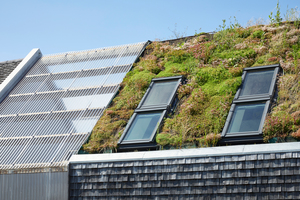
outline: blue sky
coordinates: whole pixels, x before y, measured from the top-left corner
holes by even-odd
[[[2,1],[0,5],[0,62],[8,60],[23,58],[34,48],[40,48],[44,55],[63,52],[82,50],[126,44],[158,39],[163,40],[174,38],[175,23],[177,32],[187,36],[195,34],[195,31],[200,32],[211,32],[216,30],[222,23],[222,19],[226,19],[229,23],[229,18],[235,17],[242,26],[246,26],[249,19],[256,20],[254,19],[262,18],[268,22],[270,11],[276,12],[276,8],[277,0],[253,0],[249,1],[241,0],[184,0],[99,0],[35,0],[20,1],[11,0],[9,1]],[[295,8],[300,2],[299,0],[281,0],[280,3],[281,14],[283,18],[286,13],[287,7],[291,8]]]

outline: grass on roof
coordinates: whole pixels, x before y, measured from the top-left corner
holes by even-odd
[[[127,123],[148,87],[152,78],[182,75],[187,79],[187,84],[181,85],[178,91],[179,103],[174,114],[166,118],[156,138],[157,143],[163,148],[178,148],[215,146],[219,139],[234,96],[241,82],[242,68],[280,63],[284,71],[284,75],[280,77],[278,83],[279,93],[277,103],[267,117],[264,128],[264,141],[269,142],[274,138],[278,141],[284,141],[288,137],[300,139],[300,43],[300,30],[293,23],[286,23],[282,25],[254,26],[246,28],[232,26],[225,28],[214,34],[213,38],[207,34],[199,35],[184,42],[171,43],[165,42],[154,42],[147,47],[146,54],[139,62],[135,63],[132,70],[126,76],[116,97],[94,128],[88,142],[82,146],[82,150],[92,153],[100,153],[110,149],[117,152],[117,143]]]

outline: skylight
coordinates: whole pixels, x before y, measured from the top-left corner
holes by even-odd
[[[122,149],[155,148],[155,137],[160,125],[167,113],[171,112],[175,105],[177,100],[176,96],[176,92],[179,85],[182,79],[181,75],[176,77],[172,77],[152,79],[152,81],[148,89],[136,110],[127,125],[124,132],[119,141],[119,148]]]
[[[129,130],[124,139],[124,141],[137,140],[149,140],[151,137],[153,133],[153,131],[158,127],[156,127],[163,113],[163,111],[156,111],[158,112],[153,112],[137,113]]]
[[[276,83],[277,77],[281,69],[279,65],[270,65],[259,67],[245,68],[242,76],[243,80],[242,84],[235,97],[226,121],[222,134],[222,142],[226,143],[245,142],[262,142],[262,131],[264,123],[267,113],[274,98],[275,93]]]

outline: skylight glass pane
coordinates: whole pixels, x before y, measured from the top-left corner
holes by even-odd
[[[125,137],[124,141],[137,140],[143,140],[150,139],[151,136],[153,132],[158,125],[158,123],[163,111],[158,111],[160,112],[139,113],[136,116],[133,122],[130,127],[130,128]]]
[[[155,105],[164,104],[168,104],[170,99],[176,88],[178,81],[179,80],[173,80],[169,81],[164,81],[154,82],[154,83],[150,91],[142,105],[142,106]]]
[[[268,94],[270,90],[270,87],[272,80],[274,72],[274,69],[270,69],[272,70],[264,70],[249,72],[247,72],[240,95],[240,96],[253,95]]]
[[[258,103],[254,103],[240,104],[236,105],[227,133],[245,132],[252,131],[258,131],[265,106],[265,102],[262,102]]]

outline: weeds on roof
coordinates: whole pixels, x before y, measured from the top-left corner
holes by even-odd
[[[156,138],[156,142],[164,149],[172,148],[201,147],[215,146],[218,142],[233,98],[241,82],[242,68],[280,63],[285,73],[279,78],[278,85],[279,91],[276,105],[274,104],[271,112],[267,117],[264,128],[264,142],[271,142],[275,137],[277,142],[283,141],[288,137],[300,139],[300,57],[300,32],[298,25],[289,22],[281,23],[279,5],[277,5],[277,12],[274,19],[278,26],[268,25],[259,25],[245,28],[238,26],[236,21],[227,27],[225,19],[219,30],[212,39],[207,34],[197,35],[193,38],[179,45],[166,42],[154,42],[146,48],[149,53],[143,57],[133,66],[133,70],[127,74],[121,86],[119,93],[94,128],[88,142],[81,149],[90,153],[98,153],[105,152],[109,149],[117,152],[117,143],[127,123],[148,87],[152,78],[182,75],[187,79],[187,83],[179,87],[178,91],[179,103],[174,113],[165,119],[162,127]]]

